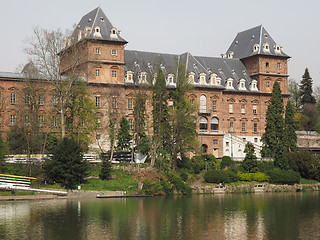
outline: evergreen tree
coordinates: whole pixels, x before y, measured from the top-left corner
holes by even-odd
[[[101,171],[99,176],[101,180],[109,180],[111,179],[112,165],[110,158],[105,154],[101,154],[102,162]]]
[[[145,127],[146,109],[146,105],[145,107],[146,99],[145,97],[139,90],[136,94],[134,104],[134,112],[133,110],[134,118],[134,129],[136,148],[139,153],[143,142],[143,138],[146,136],[144,130],[145,132]]]
[[[177,165],[177,159],[179,155],[181,156],[186,154],[187,152],[194,151],[200,147],[198,142],[196,128],[194,124],[194,117],[195,109],[188,100],[186,96],[191,87],[188,82],[187,75],[185,69],[185,65],[180,62],[178,68],[177,81],[177,85],[176,89],[172,92],[173,106],[171,110],[170,122],[172,126],[171,139],[171,144],[172,164],[175,169]]]
[[[166,152],[168,149],[170,137],[170,132],[169,115],[168,98],[169,98],[167,89],[166,84],[165,76],[163,72],[159,66],[156,76],[156,80],[153,86],[153,103],[152,101],[153,107],[152,113],[153,119],[153,132],[152,145],[151,164],[151,168],[155,162],[156,155],[160,153]]]
[[[169,118],[168,97],[169,99],[168,92],[166,86],[165,76],[164,75],[163,71],[159,68],[157,72],[156,80],[154,85],[153,88],[153,108],[152,112],[153,116],[153,123],[154,137],[156,140],[156,142],[163,146],[167,145],[167,142],[170,137],[169,136],[169,128],[170,130]]]
[[[79,143],[72,139],[64,138],[57,146],[53,151],[50,159],[47,159],[45,165],[45,171],[47,178],[50,182],[55,182],[59,183],[63,186],[68,189],[75,189],[77,185],[83,183],[89,172],[89,165],[87,161],[83,160],[83,151]]]
[[[286,157],[286,151],[284,131],[285,123],[283,117],[284,112],[283,99],[279,83],[275,82],[273,88],[271,100],[271,104],[268,107],[266,117],[266,125],[265,132],[262,137],[263,146],[262,147],[262,157],[274,157],[274,164],[282,169],[288,169],[288,163]]]
[[[248,142],[245,147],[245,149],[244,151],[246,154],[245,158],[241,165],[246,171],[251,172],[256,172],[258,169],[258,165],[257,158],[254,151],[254,147],[252,143],[250,142]]]
[[[294,118],[294,110],[292,105],[290,101],[289,100],[286,106],[285,117],[285,141],[286,147],[288,152],[291,152],[296,151],[297,147],[297,136],[295,131],[296,129]]]
[[[315,98],[312,95],[313,89],[312,91],[312,86],[313,82],[308,70],[306,67],[304,75],[303,74],[300,86],[301,102],[302,105],[309,104],[315,104],[316,102]]]
[[[118,132],[117,139],[117,149],[120,150],[130,150],[130,144],[131,136],[129,132],[129,121],[123,116],[120,121],[120,128]]]

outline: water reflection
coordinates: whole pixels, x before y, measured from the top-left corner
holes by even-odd
[[[278,193],[276,194],[248,194],[159,198],[133,199],[104,199],[58,200],[27,202],[8,202],[0,203],[0,239],[127,239],[272,239],[320,239],[320,234],[318,230],[320,220],[319,193]]]

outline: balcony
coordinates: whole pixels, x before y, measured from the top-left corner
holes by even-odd
[[[201,108],[199,109],[198,110],[198,115],[203,115],[210,116],[212,112],[212,110],[207,109],[203,109]]]

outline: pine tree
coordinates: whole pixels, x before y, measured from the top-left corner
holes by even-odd
[[[251,172],[256,172],[258,169],[258,165],[257,158],[254,151],[254,147],[252,143],[250,142],[248,142],[245,147],[245,149],[244,151],[246,154],[245,158],[241,165],[246,171]]]
[[[297,136],[295,130],[296,130],[294,118],[294,110],[292,105],[290,101],[289,100],[286,106],[285,117],[285,142],[287,150],[287,152],[292,152],[296,151],[297,147]]]
[[[120,128],[118,132],[117,139],[117,149],[120,150],[130,150],[130,144],[131,136],[129,132],[129,121],[123,116],[120,121]]]
[[[5,173],[7,169],[6,162],[5,164],[5,159],[7,151],[7,149],[6,145],[3,141],[1,135],[0,136],[0,173]]]
[[[266,117],[266,125],[265,132],[262,137],[263,146],[262,147],[262,157],[274,157],[274,164],[282,169],[288,169],[288,163],[286,157],[286,151],[284,131],[285,123],[283,117],[284,112],[283,99],[279,83],[275,82],[273,88],[272,96],[271,99],[271,103],[268,107]]]
[[[72,139],[64,138],[57,146],[53,151],[50,159],[47,159],[45,165],[45,172],[47,177],[49,181],[54,181],[61,184],[63,186],[68,189],[73,189],[79,184],[83,183],[85,179],[89,173],[89,165],[87,161],[83,160],[83,151],[79,143]]]
[[[170,116],[170,121],[172,126],[171,139],[171,143],[172,165],[174,169],[177,165],[177,161],[178,155],[184,155],[188,152],[196,150],[199,146],[196,129],[194,123],[194,117],[195,109],[188,100],[186,96],[191,87],[188,82],[184,64],[179,63],[178,69],[177,80],[177,85],[176,89],[172,92],[173,106]]]
[[[102,162],[101,171],[99,176],[101,180],[109,180],[111,179],[112,165],[110,158],[105,154],[101,154]]]
[[[313,89],[312,91],[312,86],[313,82],[308,70],[306,67],[304,75],[303,74],[300,86],[301,102],[302,105],[309,104],[315,104],[316,102],[315,98],[312,95]]]
[[[139,152],[143,142],[143,140],[146,136],[144,130],[145,132],[145,127],[146,109],[146,105],[145,107],[146,100],[145,96],[139,91],[135,94],[134,107],[134,112],[133,110],[134,119],[134,130],[135,138],[136,148]]]

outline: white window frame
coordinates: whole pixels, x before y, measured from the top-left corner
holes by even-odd
[[[241,104],[241,114],[245,114],[245,104]]]
[[[233,104],[231,102],[229,105],[229,113],[233,113]]]
[[[12,105],[16,104],[16,94],[13,92],[11,92],[10,95],[10,104],[12,104]]]

